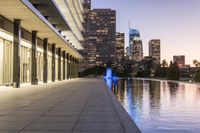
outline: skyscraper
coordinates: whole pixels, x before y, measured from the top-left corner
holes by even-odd
[[[124,36],[125,38],[124,33],[117,32],[116,35],[116,55],[115,53],[116,57],[116,61],[117,63],[121,63],[124,57],[124,50],[125,40]]]
[[[156,61],[159,65],[160,63],[160,54],[161,56],[160,52],[161,54],[160,50],[161,52],[160,47],[160,40],[158,39],[153,39],[149,41],[149,56],[150,56],[155,59],[156,59]]]
[[[85,1],[83,6],[84,8],[84,13],[83,17],[84,15],[84,21],[85,19],[83,26],[84,24],[84,27],[85,31],[83,32],[84,38],[85,39],[83,43],[82,43],[84,48],[85,49],[80,51],[80,52],[84,58],[85,59],[81,61],[80,66],[80,71],[82,71],[88,68],[88,57],[89,59],[88,55],[87,50],[88,52],[88,45],[87,45],[89,41],[88,39],[88,35],[89,31],[87,30],[89,30],[88,25],[89,27],[89,13],[91,10],[91,0],[83,0]]]
[[[87,38],[88,38],[86,46],[87,56],[86,61],[87,59],[88,67],[99,66],[104,66],[109,62],[114,62],[115,60],[115,43],[116,23],[116,12],[115,10],[107,9],[94,9],[90,11],[88,15],[88,21],[86,29],[87,31]]]
[[[178,66],[181,67],[185,66],[185,55],[175,55],[177,56],[173,56],[173,62],[179,63],[178,64]]]
[[[132,57],[133,43],[134,38],[136,37],[140,37],[140,34],[138,30],[136,29],[129,29],[129,50],[127,51],[127,55],[131,57]]]
[[[143,49],[142,42],[140,38],[141,37],[134,37],[133,41],[132,39],[131,42],[132,46],[131,44],[132,48],[131,55],[133,61],[141,61],[143,58]]]

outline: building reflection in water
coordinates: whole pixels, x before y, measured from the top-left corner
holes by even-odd
[[[149,93],[150,99],[149,97],[150,102],[149,100],[150,107],[151,109],[150,110],[154,109],[153,113],[159,113],[160,105],[160,97],[161,99],[160,94],[160,84],[161,86],[160,82],[154,81],[149,81]]]
[[[111,90],[122,104],[131,117],[136,123],[143,133],[150,132],[154,133],[167,132],[174,132],[178,133],[187,132],[196,132],[200,131],[200,125],[199,127],[200,119],[200,85],[175,82],[155,80],[148,80],[140,79],[142,80],[132,79],[121,79],[116,82],[112,82],[112,80],[105,81]]]

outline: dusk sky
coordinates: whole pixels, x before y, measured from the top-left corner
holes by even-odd
[[[148,55],[148,41],[151,39],[161,39],[161,58],[168,61],[172,60],[173,55],[186,55],[186,64],[192,64],[192,60],[196,59],[200,60],[200,0],[92,0],[92,8],[109,8],[113,9],[117,11],[117,31],[126,33],[126,47],[128,44],[128,31],[129,19],[131,22],[131,27],[136,28],[140,31],[141,37],[143,41],[144,55]]]

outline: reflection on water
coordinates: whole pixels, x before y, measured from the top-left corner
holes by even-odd
[[[141,130],[142,132],[149,133],[172,132],[176,133],[191,132],[200,132],[200,90],[199,85],[183,83],[162,81],[145,80],[127,79],[121,79],[113,85],[111,80],[108,82],[111,89],[117,97],[131,117],[135,122]]]

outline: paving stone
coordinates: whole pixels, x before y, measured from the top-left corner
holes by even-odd
[[[74,80],[70,80],[59,82],[54,83],[42,84],[35,86],[25,86],[21,88],[15,89],[11,89],[2,93],[0,87],[0,133],[42,133],[138,133],[140,132],[129,116],[115,97],[106,87],[102,79],[78,79]]]
[[[119,122],[79,122],[74,130],[75,131],[97,131],[102,132],[102,133],[107,131],[112,132],[110,131],[115,132],[122,132],[123,130]]]
[[[40,122],[36,121],[36,122],[31,123],[29,126],[24,129],[24,131],[28,130],[29,131],[72,131],[73,127],[75,123],[76,122]]]
[[[37,120],[35,121],[44,122],[73,122],[77,121],[78,117],[78,115],[46,115],[41,117]]]

